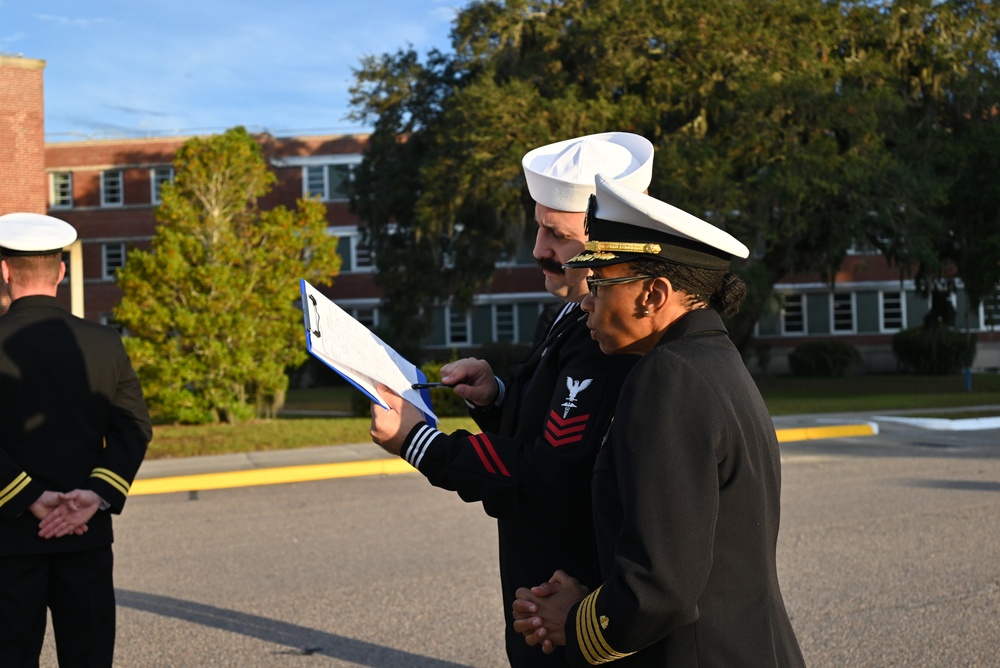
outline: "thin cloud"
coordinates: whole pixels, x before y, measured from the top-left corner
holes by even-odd
[[[121,105],[106,105],[106,108],[122,112],[128,114],[145,116],[168,117],[173,116],[173,114],[154,110],[137,108]]]
[[[9,35],[0,36],[0,45],[5,45],[12,44],[23,41],[27,40],[29,36],[26,32],[16,32]]]
[[[122,3],[117,0],[92,0],[84,6],[77,0],[47,0],[36,7],[0,0],[0,25],[8,34],[0,37],[0,46],[45,61],[46,132],[63,136],[180,131],[196,128],[259,127],[284,130],[311,128],[363,129],[347,118],[350,86],[362,57],[412,48],[421,53],[449,47],[449,34],[457,7],[466,0],[436,0],[419,4],[408,0],[367,0],[363,3],[331,3],[327,0],[298,0],[295,12],[271,3],[224,0],[174,0],[170,3]]]
[[[48,23],[52,23],[59,26],[66,27],[66,26],[87,29],[99,26],[116,23],[114,20],[105,18],[72,18],[65,16],[60,16],[41,14],[36,16],[38,20]]]

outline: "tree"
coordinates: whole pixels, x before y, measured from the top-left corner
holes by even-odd
[[[479,285],[504,245],[485,240],[510,239],[529,217],[518,160],[528,148],[571,136],[614,129],[632,131],[650,138],[657,150],[651,194],[708,219],[748,243],[755,255],[735,268],[750,282],[752,298],[730,328],[737,345],[747,342],[776,281],[795,272],[822,270],[832,277],[852,243],[874,244],[902,267],[923,266],[944,253],[937,235],[950,229],[943,212],[955,194],[955,167],[969,155],[952,149],[928,155],[974,109],[996,109],[997,9],[971,0],[903,0],[883,3],[810,0],[696,0],[652,3],[635,0],[486,0],[470,4],[456,16],[450,53],[433,52],[423,65],[412,50],[364,61],[353,90],[357,119],[374,121],[376,138],[363,162],[354,208],[371,227],[378,269],[406,273],[409,266],[419,266],[420,289],[412,292],[403,279],[388,300],[403,299],[414,313],[450,296],[457,287]],[[930,58],[950,74],[933,80],[950,82],[933,97],[933,110],[954,120],[937,133],[925,132],[930,111],[912,98],[912,80]],[[459,239],[474,239],[474,266],[442,264],[458,222],[463,226]],[[406,253],[379,258],[384,242],[406,247]],[[979,84],[981,93],[972,103],[968,93]],[[908,20],[922,29],[902,30]],[[989,202],[976,198],[977,211]]]
[[[124,294],[114,316],[130,332],[125,342],[143,385],[152,413],[160,420],[198,423],[212,421],[232,422],[258,415],[271,416],[283,403],[288,384],[287,369],[304,362],[298,277],[317,284],[328,284],[339,270],[340,259],[336,254],[337,240],[326,233],[326,207],[317,201],[301,200],[293,211],[283,206],[266,211],[258,209],[257,200],[268,192],[276,179],[264,161],[259,143],[240,126],[219,135],[188,140],[174,160],[175,182],[164,186],[151,250],[132,249],[117,279]]]
[[[929,209],[920,237],[924,244],[904,249],[889,249],[890,254],[917,266],[917,278],[928,293],[952,291],[955,278],[960,277],[973,308],[1000,287],[1000,184],[995,176],[1000,168],[1000,8],[995,3],[964,0],[902,0],[884,9],[887,51],[898,76],[899,94],[907,101],[906,128],[911,144],[908,158],[932,171],[942,195]],[[905,139],[898,139],[899,146],[906,146]]]

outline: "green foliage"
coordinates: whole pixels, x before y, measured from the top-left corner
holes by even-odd
[[[897,333],[893,338],[893,350],[903,370],[916,374],[941,375],[958,373],[971,366],[976,354],[977,337],[973,334],[966,334],[941,324],[933,324],[929,326],[908,329]]]
[[[844,341],[835,339],[828,339],[803,343],[795,348],[788,356],[789,365],[794,375],[809,377],[838,377],[851,376],[862,361],[861,355],[854,346]]]
[[[141,380],[152,412],[158,421],[197,423],[217,421],[234,422],[258,415],[271,416],[283,403],[288,381],[286,369],[302,364],[306,354],[302,345],[298,277],[317,284],[328,284],[340,269],[335,239],[326,234],[325,206],[316,201],[299,201],[294,211],[282,206],[266,211],[258,209],[256,201],[270,190],[275,179],[265,163],[258,142],[241,127],[220,135],[191,139],[179,150],[174,163],[176,182],[164,187],[156,232],[150,250],[132,249],[117,279],[124,293],[114,318],[130,331],[125,343]]]
[[[352,89],[355,118],[375,126],[372,142],[357,178],[353,207],[369,227],[392,329],[387,335],[394,345],[419,343],[428,333],[431,307],[452,298],[460,305],[490,278],[494,261],[521,236],[531,214],[519,163],[526,149],[576,135],[613,130],[634,131],[651,139],[657,151],[651,193],[733,232],[756,252],[736,269],[746,277],[752,295],[729,329],[739,344],[749,337],[776,280],[793,273],[818,270],[831,276],[853,243],[875,246],[903,269],[914,268],[928,280],[956,264],[974,302],[1000,280],[1000,191],[996,175],[1000,139],[1000,58],[997,47],[1000,4],[954,0],[899,0],[879,3],[812,0],[693,0],[675,3],[648,3],[629,0],[484,1],[472,2],[455,17],[451,53],[431,52],[423,62],[412,49],[363,60]]]
[[[436,388],[429,391],[434,412],[439,417],[461,417],[468,416],[469,411],[465,401],[461,398],[450,388]],[[421,368],[427,378],[428,382],[436,382],[441,380],[440,368],[447,362],[430,361],[423,364]]]

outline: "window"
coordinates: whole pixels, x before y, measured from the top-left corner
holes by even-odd
[[[981,320],[982,324],[982,329],[995,330],[1000,328],[1000,293],[995,293],[984,298],[981,304],[982,316]]]
[[[881,301],[881,331],[885,332],[902,330],[905,326],[905,302],[903,298],[903,293],[899,291],[889,291],[880,293]]]
[[[339,200],[345,200],[349,198],[349,190],[353,177],[354,165],[345,163],[309,166],[304,167],[304,186],[306,195],[326,201]]]
[[[104,243],[102,246],[102,277],[106,280],[114,280],[117,270],[125,266],[125,258],[126,256],[124,243]]]
[[[62,254],[62,261],[65,266],[65,273],[63,278],[61,282],[63,284],[68,284],[70,280],[71,274],[71,253],[65,250]]]
[[[513,304],[496,304],[493,308],[494,334],[492,339],[496,342],[506,342],[517,343],[517,318],[516,310]]]
[[[108,170],[101,173],[101,206],[118,206],[122,205],[124,201],[123,194],[123,174],[122,170]]]
[[[449,345],[458,344],[468,344],[472,342],[470,337],[471,327],[469,313],[455,310],[449,306],[448,310],[447,326],[448,324],[447,340]]]
[[[832,303],[833,312],[832,317],[832,327],[834,333],[852,333],[855,331],[854,312],[854,293],[834,293]]]
[[[174,178],[174,171],[172,166],[159,166],[151,169],[150,177],[151,185],[151,202],[154,204],[160,204],[162,200],[161,195],[162,188],[164,184],[173,182]]]
[[[100,324],[112,327],[124,336],[125,330],[123,326],[115,320],[112,312],[101,312],[99,318]]]
[[[351,245],[353,257],[352,265],[353,271],[371,271],[374,267],[373,258],[371,250],[363,241],[360,237],[353,237]]]
[[[51,174],[51,206],[54,208],[69,208],[73,206],[73,176],[71,172],[55,172]]]
[[[805,296],[802,294],[788,294],[784,296],[784,308],[782,312],[782,332],[785,334],[805,334]]]
[[[353,318],[371,330],[374,330],[378,325],[378,317],[379,315],[377,307],[360,307],[356,308],[352,308],[350,312]]]

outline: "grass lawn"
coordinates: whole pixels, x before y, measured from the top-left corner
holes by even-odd
[[[974,375],[971,392],[966,392],[964,376],[860,376],[849,378],[800,378],[788,376],[765,377],[757,380],[771,415],[861,411],[889,412],[906,409],[932,409],[957,407],[1000,406],[1000,375]],[[369,419],[353,417],[295,417],[261,420],[234,425],[204,425],[200,426],[160,425],[154,427],[154,437],[146,458],[158,458],[283,449],[311,446],[368,442]],[[335,387],[289,392],[286,409],[308,411],[350,411],[352,387]],[[442,418],[441,428],[448,433],[460,428],[478,430],[470,418]],[[998,409],[993,411],[975,410],[952,414],[935,414],[934,417],[983,417],[1000,414]]]

